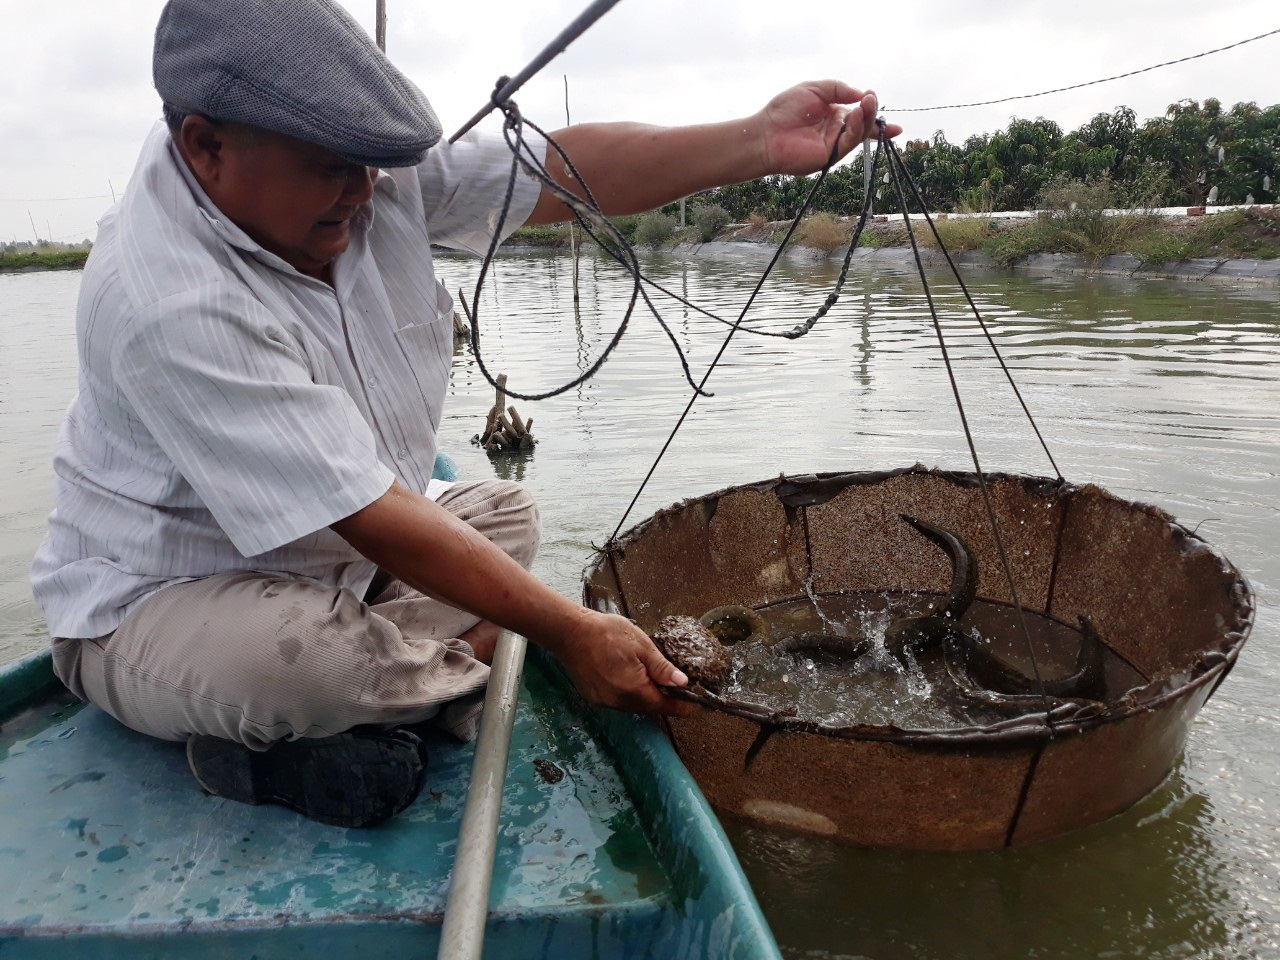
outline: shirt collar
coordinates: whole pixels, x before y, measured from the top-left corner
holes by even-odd
[[[172,161],[190,190],[200,213],[219,238],[230,245],[246,252],[254,254],[270,254],[224,214],[208,196],[172,141],[169,142],[168,151]]]
[[[399,187],[394,177],[387,171],[383,169],[379,169],[375,184],[375,192],[380,190],[387,194],[390,199],[394,200],[398,199]]]

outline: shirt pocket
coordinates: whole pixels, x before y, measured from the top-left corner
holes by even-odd
[[[404,411],[406,421],[420,420],[424,410],[432,433],[438,428],[450,373],[454,349],[451,312],[442,316],[437,309],[436,316],[424,317],[424,322],[407,325],[396,331],[395,338],[405,367],[398,376],[400,401],[408,408]]]

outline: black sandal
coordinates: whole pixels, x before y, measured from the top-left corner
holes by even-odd
[[[317,821],[337,826],[361,827],[379,824],[409,806],[420,792],[426,776],[426,751],[419,737],[404,729],[374,730],[363,728],[328,737],[278,741],[265,751],[255,751],[239,743],[208,735],[194,735],[187,740],[188,763],[198,783],[209,794],[243,803],[283,805]]]

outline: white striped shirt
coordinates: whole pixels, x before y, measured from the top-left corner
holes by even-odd
[[[396,478],[418,492],[429,485],[452,354],[452,299],[433,274],[431,242],[482,253],[491,238],[509,175],[511,155],[500,138],[475,136],[433,148],[419,167],[385,171],[377,180],[373,199],[353,224],[351,245],[335,262],[334,287],[306,276],[257,244],[219,212],[195,180],[160,123],[147,139],[124,200],[105,215],[82,281],[77,312],[80,388],[65,417],[55,450],[56,504],[31,570],[35,596],[55,637],[98,637],[113,632],[134,605],[169,584],[242,569],[308,579],[364,594],[375,568],[327,527],[379,498]],[[538,197],[538,184],[520,174],[505,233],[524,223]]]

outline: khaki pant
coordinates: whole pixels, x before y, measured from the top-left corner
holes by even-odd
[[[473,736],[489,668],[472,657],[470,646],[456,638],[479,621],[477,617],[419,593],[384,574],[375,579],[367,603],[349,590],[249,572],[236,572],[166,587],[134,608],[114,633],[94,640],[56,639],[53,648],[54,670],[70,690],[135,730],[166,740],[184,740],[192,734],[210,734],[263,750],[279,739],[328,736],[362,724],[411,723],[431,719],[465,740]],[[530,495],[516,483],[496,480],[454,484],[436,502],[468,523],[528,569],[540,538],[538,511]]]

